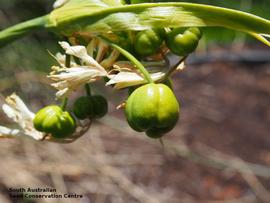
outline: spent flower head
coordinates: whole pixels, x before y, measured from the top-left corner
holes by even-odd
[[[0,126],[0,137],[7,137],[20,136],[24,135],[29,136],[37,140],[43,139],[44,135],[44,134],[36,130],[35,129],[33,125],[33,119],[35,115],[33,112],[28,109],[28,108],[20,98],[15,94],[13,94],[6,98],[6,104],[2,104],[2,109],[7,116],[9,118],[18,125],[19,128],[13,129],[2,126]]]
[[[56,82],[50,84],[58,90],[55,96],[59,97],[68,96],[71,92],[75,90],[82,85],[98,80],[101,77],[107,76],[107,73],[103,67],[93,58],[89,55],[87,53],[86,47],[82,46],[72,46],[68,44],[70,43],[64,42],[58,42],[64,50],[66,54],[76,57],[80,60],[80,64],[78,64],[74,61],[71,62],[70,67],[66,67],[65,62],[63,55],[59,54],[55,55],[60,66],[53,66],[51,74],[47,76]]]
[[[38,131],[34,128],[33,121],[35,115],[25,104],[20,97],[14,93],[6,98],[6,103],[2,105],[2,109],[8,118],[10,118],[16,125],[17,123],[17,128],[10,128],[0,125],[0,138],[9,138],[23,136],[28,136],[36,140],[43,140],[45,139],[52,142],[64,143],[68,143],[73,142],[87,132],[91,125],[91,120],[87,119],[83,121],[77,122],[76,130],[73,134],[68,137],[64,139],[57,139],[52,137],[45,133]]]
[[[137,85],[139,85],[147,83],[147,82],[144,78],[139,72],[134,70],[130,64],[119,63],[115,63],[114,67],[116,71],[120,71],[116,74],[109,74],[108,77],[110,80],[105,84],[108,85],[114,85],[114,88],[119,89]],[[166,73],[169,70],[163,69],[162,70],[156,71],[155,72],[150,74],[152,80],[156,82],[165,79]],[[181,63],[177,66],[175,70],[179,71],[183,70],[185,66],[183,61],[182,63]]]

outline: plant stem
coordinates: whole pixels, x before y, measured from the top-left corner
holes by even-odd
[[[68,100],[66,96],[65,99],[64,97],[61,104],[61,108],[64,112],[65,111],[67,104]]]
[[[72,57],[68,54],[66,54],[65,65],[67,68],[70,68],[71,58]]]
[[[34,30],[45,28],[46,21],[48,17],[46,14],[45,16],[43,16],[33,19],[20,23],[8,28],[1,31],[0,32],[0,47],[4,46],[19,38],[20,38],[25,35]]]
[[[89,83],[85,84],[85,88],[87,96],[91,96],[91,88],[89,84],[87,84]]]
[[[166,72],[164,76],[163,75],[162,79],[159,80],[159,82],[164,80],[168,78],[177,68],[183,61],[185,61],[188,56],[187,54],[186,56],[185,56],[182,58],[181,59],[179,62]]]
[[[150,75],[143,65],[142,65],[140,61],[139,61],[131,54],[127,51],[103,36],[98,36],[98,38],[104,41],[117,50],[122,54],[129,60],[133,63],[138,70],[140,70],[140,71],[144,77],[145,80],[149,83],[154,83]]]
[[[165,146],[162,138],[159,138],[159,141],[163,149],[163,151]]]

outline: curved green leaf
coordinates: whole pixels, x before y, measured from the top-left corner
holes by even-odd
[[[16,25],[0,32],[0,46],[20,37],[34,29],[45,27],[51,30],[68,36],[75,32],[101,32],[116,31],[139,30],[162,27],[184,27],[219,26],[231,29],[242,31],[252,35],[264,43],[270,45],[264,36],[270,36],[270,21],[258,16],[235,10],[206,5],[181,2],[159,3],[148,3],[129,5],[123,5],[122,0],[71,0],[63,6],[52,11],[51,13],[37,21],[33,20]]]
[[[178,2],[180,3],[149,3],[132,5],[108,6],[109,7],[95,3],[98,1],[81,0],[82,4],[68,4],[60,8],[55,10],[50,14],[47,26],[50,28],[54,28],[65,34],[69,34],[75,31],[103,32],[110,31],[139,30],[147,29],[153,27],[169,27],[192,26],[220,26],[249,33],[262,34],[270,34],[270,21],[251,14],[235,10],[212,6],[206,5]]]

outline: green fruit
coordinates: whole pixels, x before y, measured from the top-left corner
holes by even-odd
[[[176,124],[178,120],[179,114],[179,105],[177,100],[171,89],[167,86],[163,84],[148,84],[140,87],[135,90],[129,97],[126,103],[125,115],[129,124],[135,131],[142,132],[146,132],[147,135],[152,138],[160,138],[166,133],[173,129]]]
[[[93,95],[95,96],[91,96],[93,102],[94,110],[93,108],[94,113],[94,117],[96,118],[100,118],[104,116],[108,111],[108,103],[107,101],[103,96],[99,95]]]
[[[133,38],[135,37],[135,33],[130,34],[126,32],[115,32],[115,33],[118,37],[116,41],[115,39],[115,43],[119,45],[122,48],[131,53],[134,53],[134,51]]]
[[[74,118],[67,111],[63,111],[60,107],[55,105],[51,105],[44,108],[43,108],[37,112],[34,118],[33,123],[36,130],[47,133],[50,133],[53,137],[58,138],[63,138],[68,136],[74,132],[76,128],[76,122]]]
[[[175,54],[181,56],[185,56],[189,54],[195,50],[196,49],[200,39],[202,35],[202,33],[199,28],[192,27],[190,28],[176,28],[171,31],[168,33],[167,34],[166,40],[166,44],[170,50],[171,51]]]
[[[163,29],[151,29],[147,30],[141,31],[136,35],[134,45],[136,53],[142,56],[149,56],[155,54],[161,45],[165,36],[165,30]]]
[[[104,116],[107,113],[108,109],[108,105],[107,101],[103,96],[99,95],[95,95],[93,96],[83,96],[77,99],[74,104],[73,107],[73,111],[76,117],[80,119],[93,118],[100,118]]]
[[[73,108],[73,112],[75,116],[79,119],[85,119],[89,117],[94,115],[94,104],[93,104],[91,96],[83,96],[79,98],[74,102]]]
[[[162,84],[166,85],[167,86],[171,89],[173,90],[173,83],[172,79],[169,78],[165,79],[163,82],[162,80]],[[131,95],[133,91],[137,89],[137,88],[141,86],[137,85],[135,86],[130,86],[128,89],[128,95]]]

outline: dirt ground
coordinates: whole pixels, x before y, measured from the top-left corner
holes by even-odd
[[[0,202],[29,202],[31,200],[13,199],[9,197],[9,188],[46,187],[56,188],[58,194],[70,193],[83,195],[83,198],[57,199],[37,199],[30,202],[67,202],[96,203],[131,203],[135,202],[150,203],[165,203],[244,202],[270,202],[270,153],[269,149],[270,145],[270,63],[249,63],[217,61],[197,63],[191,60],[186,69],[173,76],[175,93],[181,104],[181,116],[176,128],[164,138],[164,149],[157,140],[151,140],[143,134],[133,132],[125,123],[122,110],[115,110],[116,103],[121,100],[110,103],[110,112],[108,116],[93,123],[88,133],[72,144],[59,144],[44,142],[36,142],[30,139],[0,139]],[[34,109],[48,100],[35,85],[35,89],[26,96],[31,99],[31,104]],[[7,123],[2,114],[1,124]],[[107,97],[113,97],[114,91]],[[118,98],[124,98],[125,93]]]

